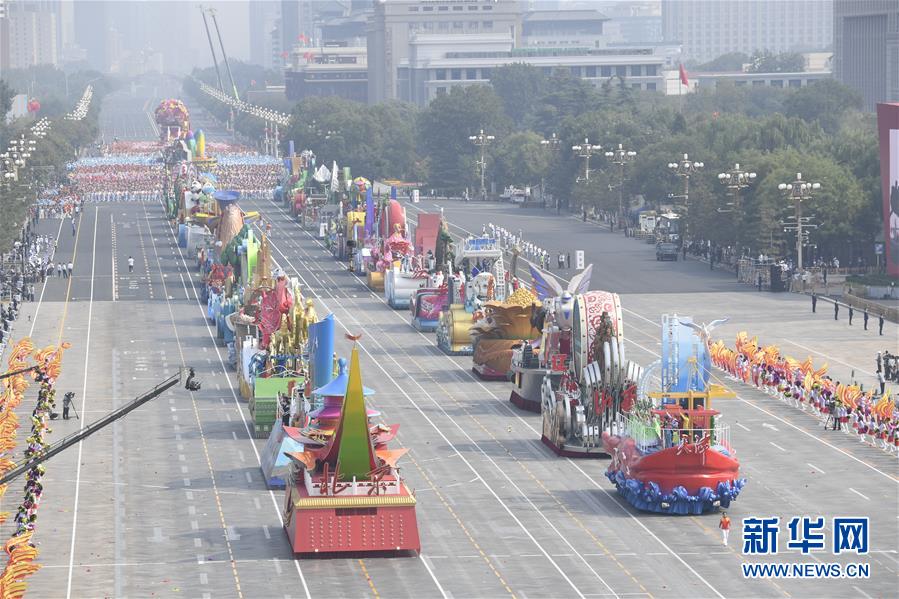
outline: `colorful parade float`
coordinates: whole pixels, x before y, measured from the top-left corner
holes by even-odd
[[[523,338],[511,348],[512,391],[509,400],[519,408],[542,413],[542,441],[560,456],[584,458],[608,457],[602,445],[602,433],[611,430],[631,407],[636,393],[636,383],[643,369],[625,358],[622,311],[618,294],[602,291],[588,291],[592,265],[573,278],[566,290],[551,275],[542,273],[531,267],[536,297],[530,308],[530,324],[535,334]]]
[[[472,346],[472,369],[482,380],[508,380],[512,374],[512,361],[514,348],[540,336],[540,331],[534,325],[533,317],[542,306],[535,295],[524,287],[520,287],[502,301],[495,300],[486,302],[478,313],[473,314],[473,324],[469,330]]]
[[[502,249],[498,240],[485,235],[478,237],[471,236],[462,241],[460,256],[459,272],[471,274],[467,281],[461,274],[456,279],[459,285],[459,301],[442,309],[435,325],[438,347],[449,355],[472,355],[474,351],[471,330],[476,320],[482,318],[486,304],[493,301],[502,304],[506,297],[505,269]],[[445,305],[450,294],[448,292],[439,305]]]
[[[436,272],[439,248],[446,247],[446,239],[439,243],[441,236],[441,215],[432,213],[419,213],[414,233],[413,255],[406,254],[398,265],[395,261],[390,268],[384,272],[384,296],[389,306],[395,309],[408,309],[414,292],[433,283],[430,276],[431,271]]]
[[[324,438],[315,439],[304,436],[302,451],[286,452],[291,461],[284,510],[286,531],[293,553],[303,555],[336,555],[350,553],[354,555],[415,555],[421,550],[415,511],[416,499],[400,475],[397,463],[407,449],[388,449],[387,441],[395,436],[396,428],[372,427],[366,407],[357,347],[353,346],[344,399],[335,425]],[[325,407],[318,417],[327,412]]]
[[[603,447],[613,457],[606,475],[625,499],[639,510],[669,514],[699,514],[728,506],[736,499],[747,481],[739,476],[739,462],[730,441],[730,428],[723,423],[720,412],[712,407],[713,399],[734,397],[733,393],[709,381],[711,363],[708,348],[709,326],[696,325],[690,318],[664,315],[662,319],[662,357],[646,370],[639,383],[639,395],[634,407],[615,422],[611,430],[603,433]],[[657,392],[646,392],[650,375],[661,369],[661,389]]]
[[[371,226],[366,225],[366,238],[364,247],[357,257],[356,272],[365,274],[366,284],[374,292],[384,292],[385,273],[395,266],[399,267],[413,255],[413,246],[408,236],[405,208],[396,200],[396,189],[392,187],[390,198],[376,206],[370,188],[366,195],[366,222],[371,222]]]
[[[166,99],[161,101],[154,111],[154,116],[161,142],[168,143],[185,138],[190,128],[190,117],[188,109],[182,101],[178,99]]]

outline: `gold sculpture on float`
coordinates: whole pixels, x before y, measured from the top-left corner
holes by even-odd
[[[270,355],[292,355],[295,353],[293,344],[292,335],[288,325],[288,314],[282,314],[279,329],[272,333],[269,345]]]

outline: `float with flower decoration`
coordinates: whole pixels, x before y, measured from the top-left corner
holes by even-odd
[[[606,475],[625,499],[639,510],[670,514],[699,514],[727,506],[738,496],[747,481],[739,476],[739,462],[730,441],[730,430],[722,421],[720,412],[712,407],[713,399],[735,397],[734,393],[716,384],[709,383],[710,365],[707,343],[710,326],[698,326],[688,318],[664,315],[662,321],[662,358],[647,369],[640,381],[639,397],[634,408],[616,423],[612,431],[603,433],[603,445],[612,458]],[[649,378],[655,369],[661,369],[662,386],[659,392],[645,393]]]

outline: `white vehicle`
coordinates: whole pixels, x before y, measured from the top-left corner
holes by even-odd
[[[528,197],[530,194],[530,188],[517,188],[513,186],[505,187],[504,192],[500,195],[500,199],[506,201],[510,201],[511,203],[522,204],[526,202]]]

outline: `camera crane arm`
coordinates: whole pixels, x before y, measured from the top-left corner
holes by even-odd
[[[98,420],[87,425],[82,429],[61,439],[30,459],[19,462],[11,469],[0,475],[0,485],[8,483],[26,472],[33,467],[51,458],[95,433],[151,400],[156,398],[169,389],[180,383],[186,369],[179,369],[178,373],[166,379],[128,403],[109,413]]]

